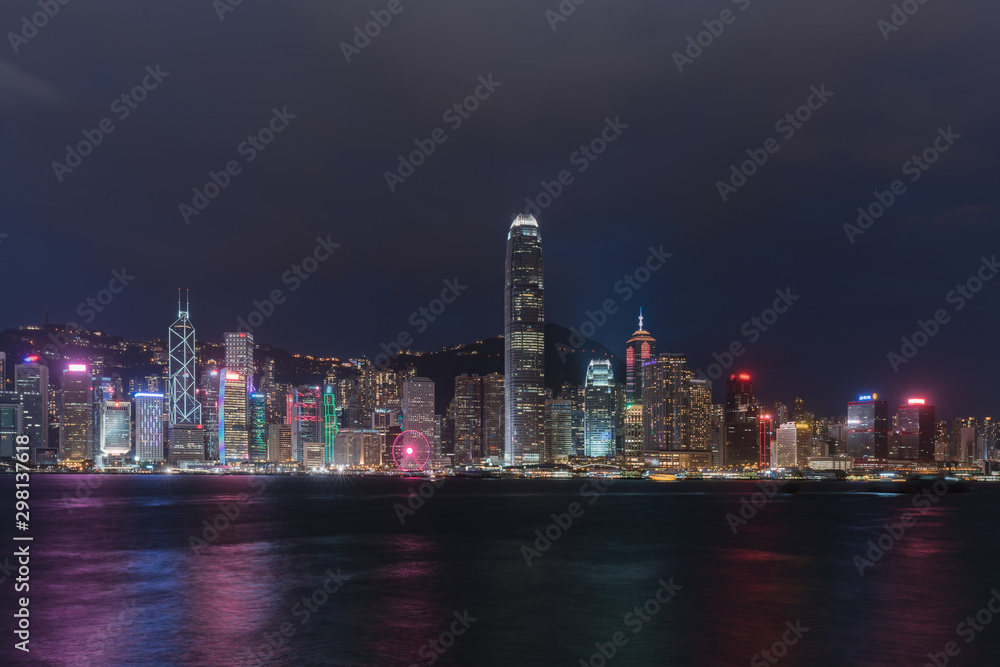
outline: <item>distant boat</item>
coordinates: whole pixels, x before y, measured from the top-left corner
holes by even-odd
[[[965,493],[969,491],[969,485],[963,480],[941,474],[912,474],[904,479],[898,479],[891,481],[882,481],[876,484],[876,489],[883,493],[906,493],[911,494],[932,493],[939,495],[946,493]]]
[[[647,475],[648,479],[655,481],[662,482],[673,482],[677,480],[677,475],[672,473],[656,472],[652,472]]]

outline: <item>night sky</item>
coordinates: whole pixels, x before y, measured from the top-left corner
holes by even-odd
[[[563,22],[545,16],[557,0],[402,0],[388,25],[348,62],[342,45],[389,2],[247,0],[223,13],[224,0],[70,2],[27,40],[10,37],[39,6],[31,0],[7,0],[0,11],[0,104],[3,306],[0,327],[71,320],[137,340],[164,336],[175,315],[176,287],[190,287],[198,338],[216,341],[276,288],[287,298],[255,333],[257,340],[298,352],[346,356],[373,354],[404,330],[424,350],[501,334],[504,250],[509,221],[565,169],[574,180],[538,215],[545,248],[546,310],[551,322],[577,327],[608,298],[619,308],[592,337],[622,354],[641,306],[660,350],[685,352],[696,369],[737,341],[747,348],[737,365],[754,373],[758,395],[788,402],[800,394],[818,414],[843,414],[849,399],[875,390],[893,406],[916,394],[935,402],[942,417],[995,414],[1000,280],[989,282],[960,310],[947,296],[1000,250],[996,224],[1000,48],[995,37],[1000,5],[991,0],[927,1],[897,30],[889,30],[892,3],[868,0],[675,2],[588,0]],[[949,316],[935,337],[895,373],[886,357],[940,308]],[[188,225],[178,207],[234,159],[240,172]],[[906,188],[884,215],[850,243],[844,227],[898,178]],[[60,182],[52,165],[106,117],[115,129]],[[385,175],[438,128],[448,138],[392,192]],[[778,149],[724,202],[716,184],[771,138]],[[76,310],[124,267],[135,280],[88,324]],[[315,249],[318,236],[341,245],[295,292],[281,277]],[[627,301],[614,287],[660,246],[673,256]],[[786,288],[800,298],[753,342],[742,327]],[[455,279],[468,288],[423,332],[408,320]],[[934,143],[940,128],[953,133],[947,151],[914,183],[902,165]],[[271,121],[274,108],[294,116],[261,152],[239,145]],[[573,154],[603,132],[607,118],[627,125],[592,163]],[[775,123],[808,101],[813,88],[831,93],[791,135]],[[442,115],[492,77],[497,84],[467,119]],[[679,72],[674,52],[683,52],[708,22],[720,34]],[[116,101],[158,67],[166,74],[133,110]]]

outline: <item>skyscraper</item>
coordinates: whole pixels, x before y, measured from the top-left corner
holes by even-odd
[[[201,424],[201,406],[196,397],[196,355],[195,330],[189,319],[188,307],[181,309],[179,292],[178,299],[178,318],[170,328],[168,333],[169,349],[169,390],[170,424]]]
[[[402,431],[413,430],[421,432],[426,438],[429,445],[433,447],[435,438],[435,383],[427,377],[415,377],[404,380],[402,390]]]
[[[0,457],[14,457],[16,453],[16,437],[23,434],[23,405],[15,392],[0,392]]]
[[[455,464],[465,464],[482,457],[483,429],[483,377],[463,374],[455,378]]]
[[[691,377],[688,381],[689,400],[687,417],[688,421],[686,449],[705,450],[712,450],[712,390],[711,381],[706,379],[698,379]]]
[[[292,449],[291,426],[287,424],[272,424],[268,426],[268,461],[274,463],[280,462],[284,463],[292,461]]]
[[[135,443],[135,459],[137,464],[144,463],[154,463],[164,460],[164,430],[163,426],[164,394],[140,393],[134,395],[135,405],[135,428],[136,432]]]
[[[323,400],[319,386],[300,386],[291,388],[287,396],[286,419],[291,427],[292,447],[292,456],[294,461],[305,463],[306,459],[306,442],[325,443],[323,409]]]
[[[101,404],[101,412],[100,451],[99,455],[103,460],[105,466],[112,462],[116,462],[129,454],[131,450],[131,403],[119,401],[106,401]]]
[[[219,394],[221,387],[220,371],[216,362],[206,363],[202,370],[199,393],[200,401],[203,407],[202,420],[204,427],[204,434],[205,444],[202,459],[218,460],[219,454]]]
[[[182,464],[186,462],[200,462],[205,460],[206,447],[210,446],[206,444],[207,436],[213,435],[212,442],[216,448],[214,452],[216,458],[211,460],[216,460],[219,454],[217,446],[218,428],[206,428],[199,424],[171,424],[168,428],[168,451],[167,460],[174,464]]]
[[[257,391],[249,395],[248,404],[248,422],[249,430],[248,447],[249,459],[251,463],[264,463],[267,459],[266,408],[266,395]]]
[[[491,458],[494,463],[502,462],[504,451],[504,402],[505,398],[504,391],[505,380],[504,376],[498,373],[493,373],[483,377],[483,439],[482,456]]]
[[[899,458],[928,462],[935,460],[935,437],[936,433],[935,410],[933,405],[929,405],[925,399],[919,398],[910,398],[907,403],[898,407],[897,417],[900,441]]]
[[[70,364],[62,375],[62,404],[60,430],[59,456],[62,460],[80,461],[93,458],[94,438],[93,391],[91,375],[86,364]]]
[[[737,467],[757,467],[760,462],[760,450],[756,399],[753,392],[753,384],[751,376],[745,372],[731,375],[727,383],[725,424],[726,430],[726,450],[725,465]]]
[[[711,409],[711,433],[710,437],[711,447],[713,454],[713,466],[722,467],[726,465],[725,456],[726,451],[725,442],[726,431],[725,426],[725,405],[721,404],[712,404]]]
[[[531,215],[518,215],[510,227],[506,249],[504,306],[505,316],[504,336],[505,354],[505,461],[509,466],[541,462],[544,439],[543,427],[544,405],[544,292],[542,242],[537,221]]]
[[[238,464],[248,460],[249,456],[248,411],[247,378],[239,373],[226,370],[221,373],[219,404],[219,460],[222,465]]]
[[[807,467],[808,459],[811,454],[811,441],[812,437],[811,428],[808,422],[786,422],[778,427],[776,434],[776,441],[770,465],[780,468],[787,467]]]
[[[643,317],[640,309],[638,330],[634,332],[626,347],[626,375],[625,400],[626,404],[638,403],[643,401],[642,386],[642,365],[651,359],[655,354],[655,339],[643,327]]]
[[[489,457],[495,462],[502,460],[503,443],[504,393],[504,376],[494,373],[486,376],[470,375],[464,374],[456,377],[453,416],[453,439],[455,463],[466,463]]]
[[[622,441],[623,449],[622,453],[626,456],[635,457],[640,455],[643,450],[644,436],[644,403],[632,403],[626,406],[624,417],[622,421],[623,425],[623,436]]]
[[[547,399],[545,406],[545,458],[550,461],[559,462],[567,462],[570,456],[574,456],[572,433],[572,404],[571,400]]]
[[[324,463],[327,465],[333,465],[335,460],[335,441],[338,430],[338,419],[336,403],[336,395],[332,385],[326,385],[323,395],[323,431],[324,453]]]
[[[641,368],[641,380],[644,410],[645,446],[651,450],[681,450],[690,448],[688,429],[690,418],[690,384],[693,374],[687,367],[685,355],[677,353],[662,353],[644,363]]]
[[[29,437],[29,446],[31,450],[31,460],[35,460],[36,449],[48,448],[49,434],[49,368],[41,363],[39,357],[33,355],[25,358],[23,363],[14,365],[15,380],[14,391],[18,393],[21,399],[23,428]]]
[[[225,340],[225,362],[227,372],[238,373],[244,377],[251,378],[254,372],[254,361],[253,352],[254,346],[252,333],[242,332],[228,332],[224,334]]]
[[[877,394],[859,396],[858,401],[848,402],[848,431],[847,454],[857,459],[862,458],[888,459],[888,401],[877,400]]]
[[[614,386],[613,372],[610,360],[591,360],[588,366],[585,387],[585,455],[589,457],[613,456],[615,439]]]

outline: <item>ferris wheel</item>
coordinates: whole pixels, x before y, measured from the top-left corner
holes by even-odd
[[[420,431],[410,430],[401,433],[395,439],[392,446],[392,455],[397,468],[403,470],[422,470],[427,464],[430,458],[430,446],[425,436]]]

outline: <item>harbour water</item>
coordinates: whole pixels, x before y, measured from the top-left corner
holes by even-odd
[[[355,477],[143,476],[32,475],[30,593],[14,593],[11,574],[1,586],[4,624],[0,661],[6,664],[75,665],[609,665],[931,665],[930,652],[954,665],[996,665],[1000,657],[1000,622],[982,623],[995,590],[1000,590],[1000,485],[975,485],[969,494],[945,493],[915,504],[913,496],[875,493],[863,483],[802,482],[795,493],[765,494],[755,482],[538,480],[359,478]],[[12,618],[15,594],[30,596],[31,653],[15,651]],[[13,475],[2,477],[5,536],[13,532]],[[0,559],[14,557],[6,545]]]

